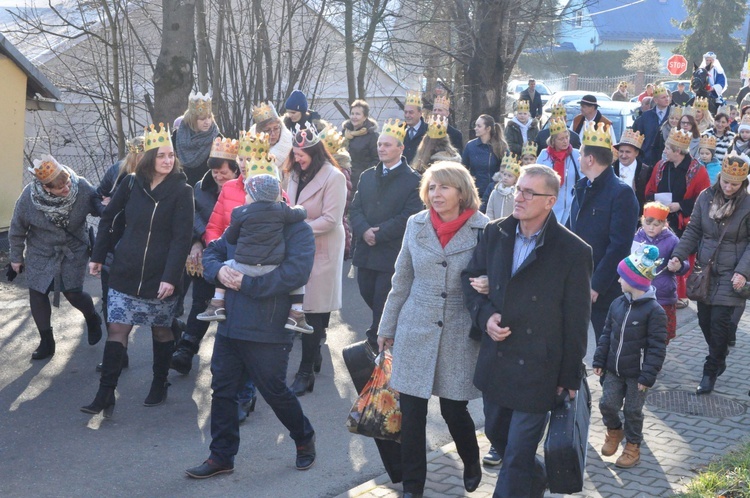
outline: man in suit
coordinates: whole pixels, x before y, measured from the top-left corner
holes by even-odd
[[[669,113],[669,106],[671,99],[668,91],[663,85],[659,85],[654,88],[653,101],[655,107],[643,113],[635,122],[632,129],[641,133],[644,137],[643,146],[641,150],[644,163],[654,166],[660,159],[663,151],[658,145],[657,137],[661,132],[661,125],[668,119]]]
[[[497,498],[540,498],[544,496],[546,477],[544,466],[535,455],[547,423],[547,414],[555,405],[557,395],[567,390],[571,398],[575,397],[583,376],[582,360],[586,352],[590,306],[591,248],[559,223],[552,210],[559,192],[560,178],[552,168],[531,164],[523,168],[517,183],[512,216],[490,222],[484,230],[471,261],[462,274],[464,300],[481,344],[474,379],[475,386],[482,391],[485,417],[485,433],[503,460],[493,496]]]
[[[403,155],[406,159],[407,163],[412,162],[423,137],[427,133],[428,126],[425,122],[422,116],[422,99],[421,92],[407,91],[406,101],[404,108],[404,121],[406,125],[406,136],[402,139],[403,147]]]
[[[410,167],[403,154],[404,148],[403,141],[407,128],[403,122],[390,120],[383,125],[378,141],[379,164],[366,170],[360,177],[358,188],[350,207],[350,217],[353,236],[357,241],[353,257],[353,264],[357,269],[357,276],[360,294],[372,311],[372,322],[366,333],[368,340],[376,352],[378,329],[385,302],[390,289],[396,259],[399,253],[408,218],[423,209],[418,190],[421,176]]]
[[[437,96],[434,101],[433,106],[433,114],[443,116],[447,122],[450,117],[450,98],[446,96]],[[449,124],[447,128],[447,133],[451,144],[458,152],[460,156],[463,152],[463,137],[461,132],[456,128]]]
[[[527,89],[522,91],[519,96],[519,101],[526,100],[530,102],[530,113],[532,118],[541,117],[543,104],[542,102],[541,95],[535,88],[536,83],[534,79],[529,79]]]
[[[614,148],[618,150],[618,159],[612,164],[615,175],[634,190],[639,204],[639,214],[645,203],[645,189],[650,179],[652,170],[652,166],[644,163],[640,153],[644,138],[639,132],[626,129],[623,134],[619,143],[615,144]]]

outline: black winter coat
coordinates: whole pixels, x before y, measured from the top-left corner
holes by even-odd
[[[133,296],[145,298],[157,298],[160,282],[167,282],[175,287],[175,296],[181,291],[182,277],[187,256],[190,250],[194,212],[192,187],[186,184],[186,176],[182,173],[173,173],[168,176],[152,191],[146,179],[136,175],[132,190],[126,187],[126,180],[121,181],[122,188],[118,188],[102,215],[91,261],[104,264],[111,237],[109,229],[115,216],[123,209],[126,222],[125,230],[115,248],[114,259],[110,269],[110,287],[120,292]]]
[[[202,241],[205,233],[207,224],[213,211],[219,195],[219,190],[217,185],[210,170],[205,173],[203,177],[194,187],[194,198],[195,212],[193,224],[193,242]]]
[[[645,190],[652,174],[653,166],[649,165],[643,163],[642,159],[639,155],[636,159],[637,164],[636,167],[634,180],[635,186],[635,193],[640,207],[639,212],[641,212],[646,201],[645,196]],[[615,175],[619,177],[620,173],[620,163],[618,159],[612,165]]]
[[[377,152],[378,130],[377,122],[370,118],[367,118],[363,126],[368,130],[366,134],[354,137],[347,141],[346,147],[351,157],[351,182],[353,189],[357,188],[360,175],[367,169],[376,165],[379,161]],[[354,131],[353,125],[347,120],[342,125],[344,132],[347,130]]]
[[[121,180],[125,175],[119,175],[121,165],[123,160],[119,160],[108,168],[101,180],[99,185],[97,188],[97,194],[102,197],[110,197],[113,195],[116,188],[119,184]]]
[[[622,295],[611,304],[602,334],[599,339],[593,362],[593,367],[605,369],[621,377],[638,379],[638,383],[652,388],[666,356],[666,313],[656,300],[655,290],[652,286],[651,289],[638,299],[633,300],[629,294]]]
[[[365,171],[360,178],[359,187],[350,206],[350,217],[353,235],[356,242],[353,260],[353,266],[381,271],[392,271],[400,249],[408,218],[424,208],[418,190],[421,176],[408,165],[406,159],[402,156],[402,163],[385,177],[382,176],[383,167],[382,163]],[[380,228],[375,234],[376,245],[370,246],[362,240],[364,234],[371,226]]]
[[[447,129],[447,134],[449,138],[451,144],[458,152],[460,156],[463,152],[463,146],[464,148],[463,140],[463,136],[461,132],[456,128],[450,125],[449,125]]]
[[[534,413],[544,413],[555,406],[557,386],[578,390],[583,374],[582,361],[586,353],[591,304],[589,283],[592,271],[592,252],[588,245],[557,222],[554,212],[550,212],[547,222],[538,237],[536,247],[511,277],[516,230],[519,221],[513,217],[491,221],[485,228],[470,263],[462,273],[462,283],[465,301],[475,328],[481,331],[481,346],[474,376],[474,384],[486,398],[506,408]],[[486,332],[487,320],[495,313],[502,315],[501,326],[510,328],[511,334],[504,341],[495,342]],[[470,285],[469,278],[488,275],[490,291],[488,295],[477,293]]]
[[[408,163],[412,162],[416,154],[418,148],[421,143],[423,137],[426,133],[428,129],[428,125],[423,118],[420,118],[420,127],[412,139],[409,139],[408,130],[404,141],[404,148],[403,155],[406,159]]]

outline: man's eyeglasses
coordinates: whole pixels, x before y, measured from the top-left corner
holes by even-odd
[[[522,195],[523,199],[529,201],[533,200],[535,196],[540,196],[547,197],[554,196],[554,194],[548,194],[536,193],[532,191],[523,189],[513,186],[511,191],[514,197],[519,193]]]

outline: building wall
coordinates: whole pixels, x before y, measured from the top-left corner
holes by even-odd
[[[0,162],[0,174],[2,178],[0,182],[0,231],[6,231],[9,227],[15,203],[22,189],[25,115],[27,77],[15,63],[6,57],[0,55],[0,103],[3,119],[0,119],[0,150],[3,156]]]

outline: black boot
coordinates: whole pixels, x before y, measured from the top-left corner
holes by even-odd
[[[699,385],[696,390],[696,394],[700,395],[701,394],[707,394],[713,391],[716,380],[716,376],[704,374],[702,379]]]
[[[129,357],[127,352],[127,348],[126,347],[125,352],[125,353],[122,360],[122,364],[121,368],[128,368],[129,366]],[[102,368],[103,364],[99,363],[95,368],[96,372],[102,372]]]
[[[174,318],[170,327],[172,331],[174,338],[174,343],[177,343],[181,338],[183,333],[186,329],[186,324],[184,321]]]
[[[313,392],[315,380],[315,376],[314,373],[298,372],[295,376],[295,378],[290,388],[296,396],[303,396],[307,392]]]
[[[168,387],[170,385],[167,381],[168,372],[170,367],[171,359],[174,348],[174,341],[158,342],[153,340],[153,378],[150,390],[143,404],[148,407],[160,405],[166,400]]]
[[[92,316],[86,317],[86,321],[88,341],[88,345],[94,345],[98,343],[101,339],[103,334],[102,331],[102,319],[98,314],[94,313]]]
[[[475,491],[478,487],[481,481],[482,475],[482,468],[480,463],[481,462],[477,461],[470,465],[465,465],[463,476],[464,486],[467,492],[471,492]]]
[[[55,354],[55,342],[52,327],[49,330],[39,331],[40,337],[40,343],[37,349],[32,354],[32,360],[40,360],[48,358]]]
[[[123,358],[126,354],[126,349],[121,343],[113,341],[107,341],[105,344],[102,366],[102,372],[100,380],[100,387],[93,402],[89,405],[80,408],[81,412],[92,414],[97,414],[103,410],[105,419],[111,417],[115,406],[115,390],[123,364]]]
[[[319,373],[321,370],[323,358],[322,357],[321,346],[318,346],[318,349],[316,357],[313,365],[313,369],[315,373]]]
[[[728,339],[727,343],[728,347],[734,347],[736,344],[736,339],[737,325],[733,323],[731,323],[729,328]]]
[[[184,335],[177,345],[176,349],[172,356],[171,363],[171,368],[184,375],[188,375],[192,367],[192,360],[194,355],[198,353],[199,345],[187,338],[191,336]]]

